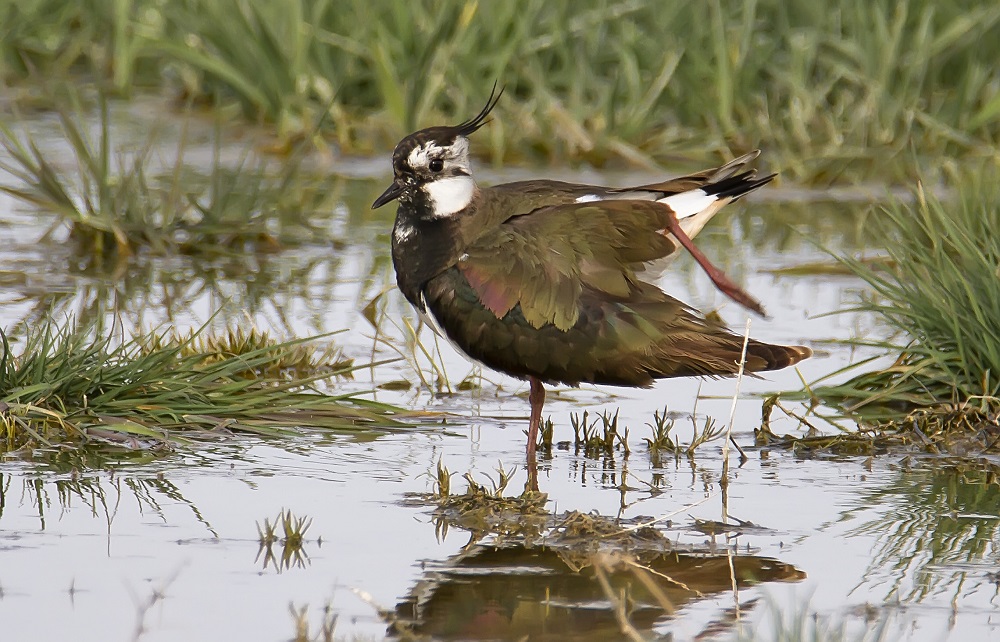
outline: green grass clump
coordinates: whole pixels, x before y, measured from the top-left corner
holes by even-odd
[[[28,0],[0,8],[0,76],[9,81],[34,77],[58,77],[82,68],[123,95],[140,86],[171,86],[179,97],[213,105],[235,106],[249,121],[269,123],[284,141],[309,136],[324,117],[330,116],[325,130],[344,150],[378,152],[416,127],[464,119],[477,112],[495,79],[509,88],[492,126],[479,144],[492,147],[494,159],[526,155],[599,164],[615,158],[644,163],[674,159],[680,151],[702,157],[765,145],[785,175],[822,182],[908,177],[911,148],[929,156],[995,155],[1000,137],[1000,91],[993,71],[1000,56],[1000,5],[977,2],[837,0],[820,4],[806,0],[758,0],[744,3],[617,0],[440,3],[433,0],[293,0],[278,3],[265,0],[146,0],[70,3]]]
[[[304,379],[323,373],[350,378],[353,372],[353,359],[345,358],[332,343],[320,349],[315,345],[298,342],[280,342],[274,339],[266,332],[253,327],[248,331],[241,328],[229,328],[224,332],[208,335],[193,329],[185,335],[175,333],[152,335],[144,345],[147,352],[180,347],[180,357],[198,356],[206,363],[225,361],[235,356],[257,353],[263,349],[265,359],[259,365],[248,367],[244,376],[250,377],[291,375]]]
[[[402,426],[399,412],[392,407],[357,398],[352,394],[325,394],[315,388],[319,381],[350,372],[353,366],[345,362],[328,368],[314,362],[315,372],[302,371],[301,347],[305,339],[280,343],[258,333],[255,342],[242,342],[240,352],[221,353],[217,342],[195,335],[183,341],[164,332],[122,340],[99,336],[95,328],[47,323],[23,337],[20,355],[13,354],[10,339],[0,331],[0,448],[7,451],[22,448],[84,445],[95,442],[137,446],[159,445],[224,438],[236,431],[275,436],[292,436],[299,427],[338,432]]]
[[[852,310],[873,313],[893,331],[893,339],[870,344],[900,356],[890,367],[855,377],[840,385],[812,389],[822,400],[838,402],[852,411],[887,404],[905,408],[965,404],[991,411],[1000,406],[1000,244],[1000,181],[995,170],[963,177],[955,197],[944,201],[918,187],[914,203],[897,202],[884,209],[883,216],[871,219],[871,235],[885,247],[889,260],[884,269],[849,257],[842,260],[873,290]]]

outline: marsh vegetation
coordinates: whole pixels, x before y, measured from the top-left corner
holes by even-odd
[[[992,70],[1000,53],[1000,7],[974,2],[936,3],[929,0],[901,3],[842,0],[826,5],[770,0],[747,3],[681,2],[665,6],[634,0],[595,0],[585,3],[437,3],[424,0],[401,6],[388,0],[300,1],[279,4],[250,0],[163,2],[153,0],[64,3],[53,0],[32,0],[3,6],[0,75],[13,89],[9,98],[35,106],[51,106],[54,97],[37,92],[38,79],[76,75],[126,98],[148,91],[165,92],[180,104],[198,104],[266,127],[280,148],[302,138],[329,141],[349,153],[381,151],[404,134],[430,122],[459,121],[476,112],[494,79],[507,85],[510,99],[501,104],[487,143],[496,162],[539,158],[600,164],[616,159],[642,163],[705,156],[767,144],[772,164],[788,178],[820,183],[912,178],[914,160],[934,166],[940,157],[994,157],[1000,137],[1000,102]]]

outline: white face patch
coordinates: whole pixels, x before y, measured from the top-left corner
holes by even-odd
[[[677,194],[669,196],[659,200],[659,202],[666,204],[673,210],[677,218],[682,219],[698,214],[706,209],[718,200],[717,196],[707,194],[703,189],[693,189]]]
[[[463,136],[457,136],[452,144],[443,146],[432,140],[412,150],[407,157],[407,164],[422,177],[420,188],[427,196],[432,209],[431,218],[449,217],[468,207],[476,193],[476,183],[470,174],[469,161],[469,140]],[[437,173],[431,170],[430,165],[433,160],[443,161],[443,166]]]
[[[422,188],[430,198],[434,218],[448,217],[466,208],[472,201],[476,188],[475,181],[469,176],[461,175],[445,177],[426,183]]]
[[[469,153],[469,139],[459,135],[450,146],[439,146],[433,140],[411,150],[406,162],[412,169],[427,169],[431,160],[437,158],[444,160],[445,170],[449,168],[457,168],[462,170],[466,173],[470,173],[468,151]]]

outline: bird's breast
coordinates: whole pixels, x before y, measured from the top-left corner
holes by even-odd
[[[416,217],[405,210],[401,205],[392,231],[392,258],[398,286],[408,301],[421,310],[424,308],[420,293],[426,283],[441,272],[456,264],[461,254],[461,239],[456,223],[448,219],[437,219],[427,220]]]

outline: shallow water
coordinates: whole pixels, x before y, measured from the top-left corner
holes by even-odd
[[[465,549],[470,535],[453,527],[440,538],[430,508],[412,497],[430,490],[438,461],[457,473],[452,486],[461,491],[466,470],[485,483],[499,465],[517,470],[510,489],[521,488],[527,387],[505,376],[479,371],[442,342],[440,358],[452,389],[469,375],[480,387],[436,396],[423,388],[370,393],[380,401],[452,413],[445,425],[394,433],[335,437],[308,433],[293,441],[244,437],[193,452],[11,453],[0,460],[0,613],[6,639],[152,640],[199,639],[289,640],[295,632],[289,608],[305,608],[315,634],[327,606],[335,616],[337,637],[383,638],[388,626],[375,605],[415,622],[416,631],[443,638],[504,637],[607,639],[618,635],[609,602],[590,576],[573,574],[550,552],[483,546]],[[540,484],[556,514],[574,510],[633,520],[666,516],[659,528],[680,549],[698,551],[658,569],[698,590],[672,594],[677,611],[671,615],[634,596],[633,623],[647,633],[683,638],[732,636],[736,614],[766,638],[775,607],[790,617],[808,612],[846,624],[850,636],[884,623],[895,640],[982,639],[997,635],[997,506],[993,461],[955,462],[891,457],[813,457],[751,447],[764,392],[802,387],[794,369],[743,382],[732,432],[749,453],[746,464],[732,459],[728,514],[753,523],[736,533],[708,535],[694,521],[722,519],[722,440],[701,446],[693,458],[652,457],[643,441],[654,412],[667,406],[677,417],[676,435],[689,441],[692,414],[728,421],[735,381],[664,380],[648,391],[592,387],[550,394],[544,411],[554,420],[556,448],[540,461]],[[387,316],[409,315],[392,282],[387,243],[393,208],[368,209],[382,182],[342,177],[377,165],[345,162],[332,168],[331,190],[341,195],[320,221],[335,239],[273,254],[201,261],[187,257],[139,257],[120,273],[82,266],[62,242],[37,243],[52,220],[0,199],[0,324],[9,329],[53,314],[122,319],[133,327],[254,324],[291,337],[344,329],[335,341],[358,361],[396,356],[359,311],[383,290]],[[784,202],[776,189],[768,197],[721,215],[698,239],[707,254],[766,305],[773,318],[752,320],[752,335],[762,340],[811,345],[817,354],[798,369],[809,382],[867,355],[828,341],[881,333],[871,319],[852,314],[820,317],[852,300],[859,283],[836,275],[773,276],[772,269],[828,259],[815,243],[840,251],[864,250],[867,206],[856,203]],[[589,457],[571,446],[570,413],[619,409],[632,452]],[[729,324],[741,328],[746,314],[722,298],[689,260],[681,259],[660,277],[663,288],[703,310],[718,306]],[[312,520],[301,555],[284,563],[261,552],[256,528],[283,509]],[[396,380],[419,381],[411,364],[399,362],[359,372],[345,388],[365,391]],[[727,552],[760,583],[730,585]],[[804,431],[793,419],[775,419],[775,432]],[[386,321],[378,331],[402,347],[399,330]],[[416,358],[431,382],[430,364]]]

